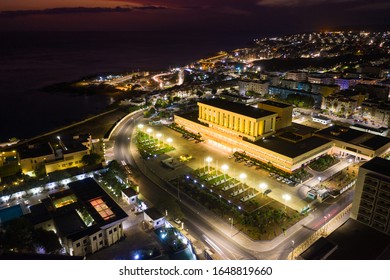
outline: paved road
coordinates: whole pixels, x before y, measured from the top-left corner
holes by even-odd
[[[255,242],[247,238],[244,234],[238,233],[232,235],[230,226],[222,221],[217,217],[196,203],[191,201],[182,194],[183,211],[187,219],[185,219],[186,228],[199,240],[203,241],[207,246],[212,248],[220,254],[223,258],[230,259],[286,259],[292,248],[292,240],[294,240],[296,246],[305,240],[319,227],[326,222],[325,216],[329,218],[333,216],[341,210],[352,201],[352,191],[348,191],[337,199],[333,201],[332,199],[317,206],[316,210],[310,213],[308,217],[286,231],[286,236],[281,235],[271,241]],[[119,162],[124,161],[129,164],[136,166],[141,170],[142,175],[138,177],[138,183],[140,186],[140,191],[147,200],[151,202],[157,202],[163,197],[169,196],[169,192],[173,197],[177,196],[177,190],[169,185],[147,167],[144,160],[137,158],[137,153],[134,146],[131,145],[131,135],[140,114],[129,119],[118,126],[113,135],[113,139],[115,139],[114,151],[115,157]],[[131,147],[132,152],[129,152]]]

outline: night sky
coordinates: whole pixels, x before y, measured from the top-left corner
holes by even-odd
[[[115,30],[138,31],[153,31],[164,30],[198,32],[206,31],[217,32],[235,32],[279,34],[283,33],[333,29],[343,27],[381,26],[390,24],[390,1],[386,0],[244,0],[174,0],[163,1],[151,0],[144,1],[76,0],[42,0],[36,1],[14,0],[2,0],[0,7],[0,31],[30,31],[41,30],[82,31]]]

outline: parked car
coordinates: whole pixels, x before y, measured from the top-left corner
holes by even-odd
[[[182,221],[180,219],[176,218],[173,220],[176,224],[181,225],[182,223]]]
[[[272,192],[272,190],[270,189],[268,189],[264,191],[264,195],[265,193],[266,195]]]

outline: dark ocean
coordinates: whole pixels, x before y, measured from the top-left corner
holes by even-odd
[[[202,34],[180,34],[151,32],[147,33],[127,32],[23,32],[19,33],[0,33],[0,143],[12,137],[23,139],[28,138],[102,111],[112,102],[109,97],[101,95],[86,96],[69,93],[51,93],[43,92],[42,88],[56,83],[74,81],[84,77],[109,73],[117,73],[138,70],[163,70],[170,67],[181,66],[221,50],[231,50],[235,48],[248,46],[253,38],[241,34],[222,34],[218,33]]]

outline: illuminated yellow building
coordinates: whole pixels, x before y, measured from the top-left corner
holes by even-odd
[[[175,123],[194,133],[200,133],[203,139],[215,146],[230,153],[237,151],[244,152],[251,157],[256,158],[266,163],[271,163],[278,168],[290,172],[298,169],[324,154],[329,153],[333,145],[331,141],[315,136],[289,140],[273,135],[276,131],[276,119],[281,117],[276,113],[237,103],[219,99],[213,99],[206,101],[198,102],[199,110],[197,119],[189,114],[179,116],[175,115]],[[266,104],[267,106],[274,107],[283,114],[290,110],[289,105],[271,104]],[[289,118],[285,116],[287,123]]]
[[[263,137],[273,134],[275,130],[277,114],[269,111],[260,109],[242,104],[219,99],[213,99],[205,101],[199,102],[198,101],[199,113],[198,121],[209,125],[209,127],[237,137],[244,137],[251,141],[255,141]]]
[[[258,104],[258,108],[261,109],[273,112],[277,114],[276,125],[275,130],[278,130],[292,125],[292,117],[293,109],[292,105],[274,101],[268,100],[259,103]]]

